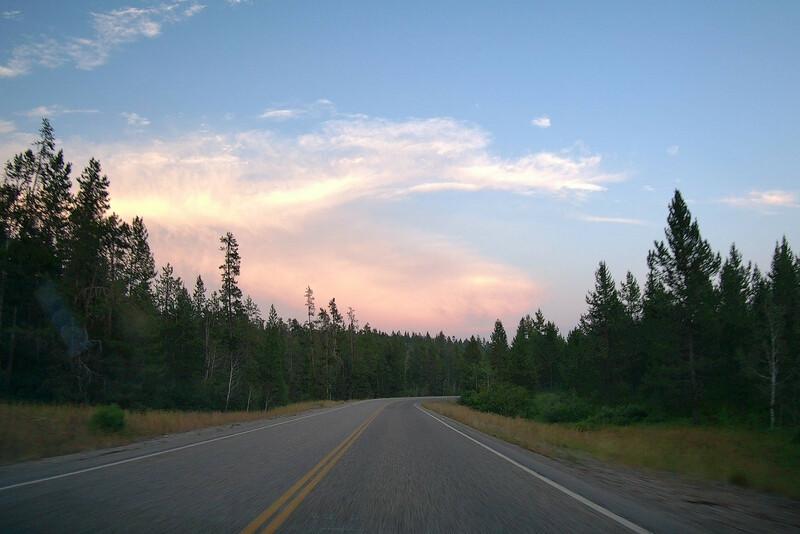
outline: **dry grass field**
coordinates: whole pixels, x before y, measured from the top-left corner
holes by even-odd
[[[737,484],[771,492],[794,499],[800,499],[800,444],[793,442],[790,434],[778,432],[756,432],[747,430],[674,425],[608,427],[596,430],[583,430],[571,425],[541,423],[520,418],[511,418],[475,411],[460,405],[448,402],[428,402],[423,406],[484,432],[546,456],[570,459],[580,453],[587,453],[601,460],[632,466],[674,472],[704,479]]]
[[[331,406],[337,403],[326,401],[314,401],[275,408],[268,411],[232,412],[188,412],[149,410],[141,412],[135,411],[125,411],[126,425],[125,430],[119,433],[107,433],[91,430],[88,423],[98,407],[69,405],[17,404],[0,403],[0,465],[107,447],[119,446],[159,435],[184,432],[201,428],[247,421],[291,415],[316,408]]]

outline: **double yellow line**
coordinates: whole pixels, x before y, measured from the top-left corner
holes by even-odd
[[[241,534],[252,534],[266,524],[265,528],[261,530],[261,534],[272,534],[279,528],[314,488],[327,474],[332,468],[387,405],[384,404],[368,419],[297,482],[285,493],[245,528]]]

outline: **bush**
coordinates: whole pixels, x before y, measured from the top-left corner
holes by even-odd
[[[647,409],[641,405],[637,404],[629,404],[614,407],[604,406],[594,415],[588,417],[585,421],[586,425],[593,426],[613,425],[620,426],[626,426],[642,422],[649,417]]]
[[[510,417],[527,417],[531,415],[532,408],[528,392],[525,388],[512,384],[500,383],[479,392],[472,391],[464,395],[459,399],[459,403],[479,411],[488,412]]]
[[[589,403],[578,397],[573,393],[563,395],[555,393],[545,393],[537,396],[536,401],[536,407],[538,414],[538,419],[544,422],[551,423],[570,423],[582,421],[591,415],[594,411]]]
[[[99,407],[90,419],[89,426],[92,430],[96,430],[108,433],[117,433],[123,431],[126,425],[125,413],[117,404]]]

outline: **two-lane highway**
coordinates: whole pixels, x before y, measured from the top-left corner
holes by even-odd
[[[0,532],[375,532],[635,532],[690,531],[679,520],[561,474],[550,465],[542,464],[538,456],[498,441],[420,408],[420,398],[365,401],[280,419],[178,435],[112,451],[70,456],[0,468]]]

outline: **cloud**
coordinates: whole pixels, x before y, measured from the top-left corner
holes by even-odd
[[[13,122],[0,119],[0,134],[5,134],[9,133],[14,132],[16,128]]]
[[[268,109],[258,117],[260,118],[265,119],[279,119],[277,120],[295,118],[301,115],[303,113],[299,110],[293,109]]]
[[[678,154],[679,150],[679,146],[677,145],[672,145],[666,149],[667,154],[671,156],[675,156]]]
[[[773,208],[796,208],[800,207],[796,193],[788,191],[777,190],[759,191],[749,191],[746,197],[729,197],[722,200],[721,202],[734,207],[756,209],[771,213]]]
[[[417,329],[438,325],[449,333],[482,331],[498,317],[517,317],[537,307],[543,290],[526,272],[475,252],[458,239],[383,216],[386,207],[402,205],[417,196],[460,191],[502,191],[508,194],[547,196],[559,201],[586,197],[623,177],[603,171],[599,155],[545,152],[507,159],[492,154],[489,133],[473,124],[446,118],[395,120],[373,118],[335,118],[299,135],[290,136],[266,129],[237,132],[196,131],[175,138],[129,143],[91,143],[75,139],[64,148],[76,162],[97,156],[111,182],[111,208],[127,220],[138,214],[146,220],[158,264],[172,263],[184,280],[193,281],[198,271],[210,285],[219,278],[217,237],[231,230],[239,240],[243,259],[242,286],[260,303],[275,303],[281,314],[302,317],[302,289],[312,285],[321,304],[336,296],[341,307],[351,306],[375,327]]]
[[[27,75],[34,66],[54,68],[71,63],[80,69],[91,70],[106,63],[112,52],[124,45],[145,38],[157,38],[165,24],[176,23],[196,15],[204,6],[192,0],[185,8],[183,1],[179,1],[146,8],[127,7],[102,13],[90,13],[92,27],[95,32],[89,37],[71,37],[61,41],[51,38],[44,38],[40,41],[14,47],[7,65],[0,65],[0,77],[13,77]]]
[[[293,119],[331,117],[338,115],[331,101],[324,99],[319,99],[309,105],[296,108],[269,108],[258,117],[262,119],[281,120]]]
[[[135,113],[130,113],[124,112],[119,114],[126,118],[128,125],[133,126],[148,126],[151,122],[146,118],[142,117]]]
[[[537,284],[520,270],[483,257],[434,234],[416,233],[403,228],[378,226],[351,213],[333,212],[325,219],[306,225],[301,232],[274,229],[268,232],[245,228],[173,230],[145,219],[157,261],[162,264],[169,259],[183,279],[193,281],[199,272],[210,289],[219,285],[218,237],[230,229],[238,239],[242,259],[241,287],[265,308],[274,303],[283,317],[303,317],[303,289],[309,285],[314,289],[317,305],[322,308],[335,296],[341,311],[353,306],[362,325],[368,321],[374,329],[443,332],[454,335],[471,334],[485,330],[497,316],[520,316],[538,301],[541,291]]]
[[[545,116],[536,118],[531,121],[532,125],[539,128],[545,129],[551,127],[551,122],[549,118]]]
[[[33,119],[50,118],[60,115],[73,114],[95,114],[100,112],[96,109],[70,109],[60,105],[53,105],[51,106],[39,106],[26,111],[21,114]]]
[[[19,20],[22,18],[21,13],[21,11],[17,10],[12,10],[10,11],[5,11],[2,13],[3,17],[4,18],[8,20]]]
[[[454,191],[498,190],[514,194],[582,197],[605,189],[605,184],[622,180],[622,175],[602,171],[602,157],[543,152],[512,159],[496,157],[489,150],[488,133],[473,125],[449,119],[393,121],[381,119],[330,120],[314,131],[294,137],[282,137],[266,129],[228,134],[197,132],[175,139],[150,142],[142,145],[99,145],[85,151],[97,155],[115,178],[117,210],[178,223],[200,221],[247,226],[289,228],[336,207],[364,199],[383,202],[400,201],[406,196]]]
[[[577,218],[582,221],[589,222],[608,223],[629,225],[642,226],[648,225],[645,221],[634,219],[624,218],[602,217],[593,216],[585,215],[581,215]]]

